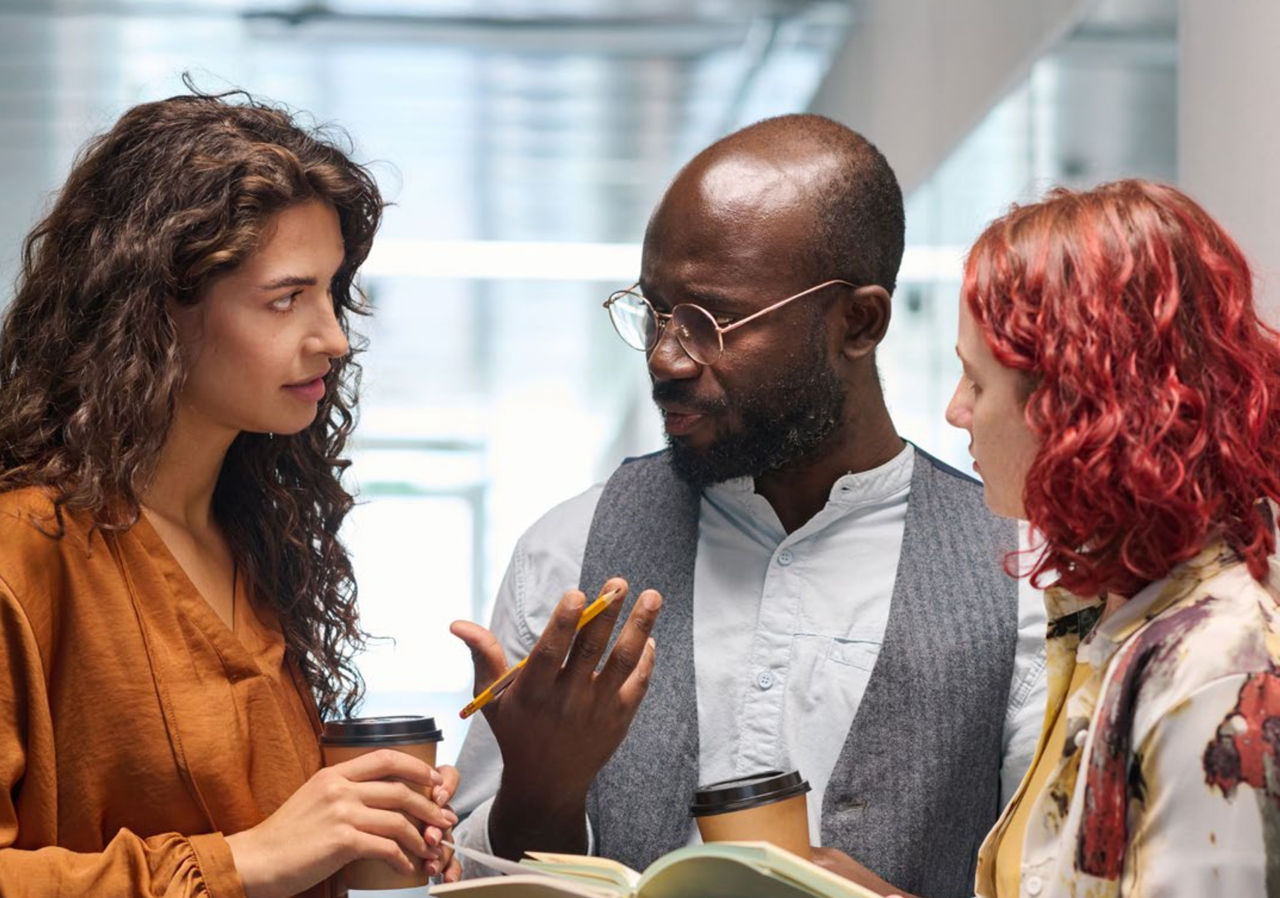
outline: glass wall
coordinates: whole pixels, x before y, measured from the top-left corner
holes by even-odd
[[[370,163],[392,205],[363,279],[375,313],[360,325],[367,341],[360,423],[351,474],[361,500],[348,525],[366,627],[381,636],[361,663],[370,688],[367,712],[427,711],[447,724],[446,760],[461,740],[455,717],[470,688],[470,658],[445,630],[455,616],[483,620],[517,535],[545,510],[604,477],[621,459],[662,445],[641,356],[618,341],[599,305],[607,293],[637,277],[640,238],[649,210],[678,166],[713,138],[766,115],[803,109],[857,17],[857,3],[792,0],[390,0],[264,5],[236,0],[125,0],[110,4],[0,0],[0,278],[13,281],[20,239],[40,214],[80,145],[134,103],[180,92],[183,71],[209,92],[238,86],[348,130],[357,158]],[[1160,0],[1104,0],[1078,31],[1036,65],[908,201],[908,250],[889,336],[878,358],[899,431],[967,471],[966,436],[945,426],[942,414],[959,369],[953,354],[959,272],[964,249],[1010,201],[1033,199],[1052,183],[1087,184],[1128,173],[1174,178],[1176,59],[1174,3]]]
[[[923,185],[907,198],[907,251],[894,308],[894,320],[878,357],[890,409],[901,432],[961,470],[971,471],[966,434],[946,425],[943,412],[961,370],[954,352],[963,255],[987,224],[1014,203],[1035,201],[1054,185],[1083,188],[1121,177],[1144,177],[1171,182],[1176,181],[1177,79],[1176,3],[1171,0],[1105,0],[1096,4],[1083,22],[1029,72],[982,120]]]
[[[375,313],[360,324],[366,344],[360,421],[350,474],[361,499],[344,534],[355,559],[364,623],[379,638],[362,660],[370,713],[413,710],[433,713],[446,727],[445,761],[460,743],[456,712],[470,692],[470,659],[446,628],[457,616],[483,620],[516,537],[546,509],[601,479],[622,457],[662,446],[658,420],[648,401],[643,357],[617,340],[600,302],[638,275],[639,239],[651,205],[681,162],[722,133],[766,115],[804,108],[853,18],[846,2],[571,0],[556,2],[390,0],[274,5],[226,0],[207,2],[24,3],[0,1],[0,186],[8,202],[0,215],[0,278],[13,282],[20,242],[61,182],[78,147],[134,103],[180,93],[184,71],[206,92],[241,87],[348,131],[358,159],[369,162],[392,205],[362,279]]]

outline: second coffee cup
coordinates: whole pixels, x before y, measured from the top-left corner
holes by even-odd
[[[767,841],[806,859],[811,857],[806,795],[810,787],[797,771],[785,772],[775,770],[699,787],[690,808],[704,842],[729,841]]]
[[[325,765],[331,766],[374,750],[389,748],[410,754],[434,766],[436,761],[437,745],[442,739],[442,732],[436,726],[433,718],[420,716],[388,716],[339,720],[326,723],[321,740]],[[419,859],[413,858],[421,866],[417,873],[410,875],[401,874],[380,860],[356,860],[345,867],[346,886],[353,889],[399,889],[427,885],[429,877]]]

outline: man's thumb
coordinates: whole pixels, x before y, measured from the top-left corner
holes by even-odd
[[[480,625],[470,621],[458,620],[450,624],[450,632],[466,644],[472,656],[474,668],[474,694],[481,692],[505,672],[507,666],[504,652],[501,645],[492,632]]]

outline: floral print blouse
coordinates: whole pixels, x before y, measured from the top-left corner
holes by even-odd
[[[1047,589],[1049,691],[1047,721],[1060,706],[1066,715],[1065,738],[1051,746],[1043,734],[1032,766],[1053,765],[1045,785],[1037,794],[1026,794],[1030,771],[978,854],[977,894],[996,898],[996,852],[1017,804],[1030,801],[1018,878],[1021,898],[1088,898],[1178,896],[1280,896],[1280,560],[1273,558],[1266,582],[1257,582],[1232,550],[1219,542],[1136,594],[1103,621],[1101,602]],[[1074,691],[1069,689],[1077,662],[1089,665]]]

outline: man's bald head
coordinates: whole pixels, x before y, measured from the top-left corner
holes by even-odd
[[[861,135],[830,119],[812,114],[793,114],[763,120],[726,136],[697,155],[680,171],[650,223],[650,233],[660,226],[667,198],[693,189],[722,209],[739,208],[747,218],[765,218],[801,209],[813,219],[803,244],[791,248],[811,270],[812,279],[842,278],[859,285],[878,284],[892,293],[903,253],[905,222],[902,195],[894,173],[881,153]]]

